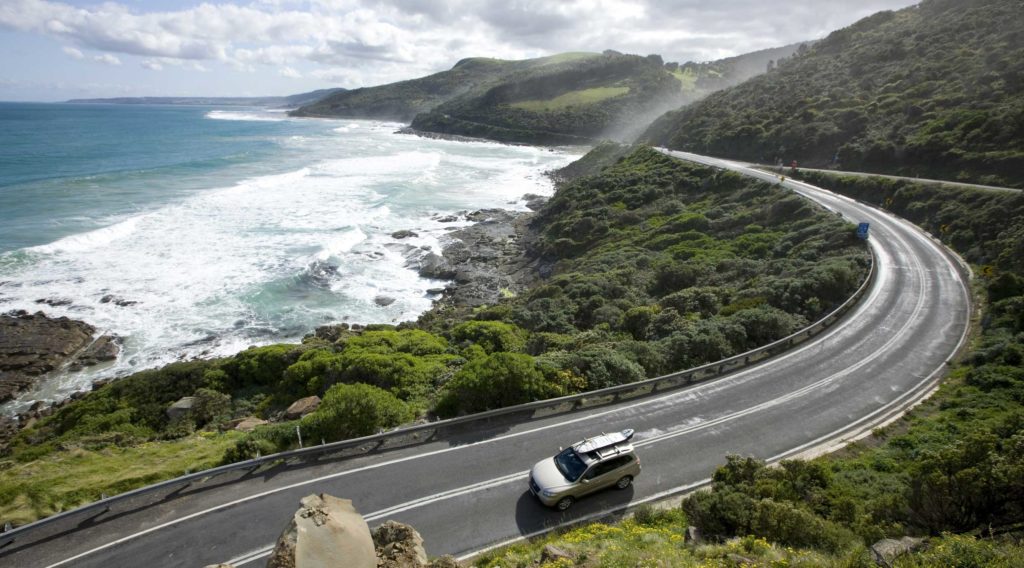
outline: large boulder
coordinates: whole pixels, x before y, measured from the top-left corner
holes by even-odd
[[[229,430],[230,429],[243,432],[249,432],[254,430],[258,426],[268,424],[268,421],[254,416],[246,417],[230,421],[227,425]]]
[[[374,568],[378,565],[373,540],[366,522],[353,506],[350,500],[337,498],[326,494],[303,497],[299,510],[294,514],[291,522],[279,538],[267,564],[267,568],[334,568],[340,566],[355,568]]]
[[[873,544],[870,549],[872,557],[876,564],[885,568],[891,568],[898,557],[915,551],[921,548],[925,543],[926,539],[906,536],[900,539],[883,539]]]
[[[394,521],[387,521],[373,530],[373,539],[376,550],[378,568],[459,568],[460,564],[451,556],[443,556],[432,561],[428,560],[421,535],[411,526]]]
[[[292,403],[286,410],[284,416],[288,420],[293,420],[314,412],[321,403],[321,399],[317,396],[310,396],[298,400]]]
[[[419,568],[427,565],[429,561],[423,546],[423,540],[419,533],[411,526],[393,521],[387,521],[373,530],[373,540],[377,551],[378,567],[385,568]]]
[[[169,406],[166,410],[166,414],[170,420],[175,420],[180,418],[191,412],[192,408],[195,406],[197,398],[192,396],[187,396],[181,398]]]

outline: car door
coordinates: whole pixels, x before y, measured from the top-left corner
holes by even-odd
[[[631,460],[631,456],[621,456],[592,466],[581,478],[586,481],[584,488],[581,494],[587,494],[613,485],[618,479],[619,470]]]

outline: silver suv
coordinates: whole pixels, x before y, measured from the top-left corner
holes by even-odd
[[[529,477],[529,490],[544,504],[563,511],[571,507],[577,498],[604,488],[614,486],[620,489],[626,489],[641,470],[640,461],[630,441],[635,433],[631,428],[620,432],[599,435],[581,441],[534,465]]]

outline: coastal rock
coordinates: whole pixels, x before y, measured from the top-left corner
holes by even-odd
[[[876,564],[885,568],[892,568],[894,562],[898,557],[915,551],[921,548],[925,542],[926,539],[906,536],[900,539],[883,539],[873,544],[870,549],[872,557]]]
[[[449,215],[437,218],[437,221],[441,223],[451,223],[459,221],[459,217],[455,215]]]
[[[285,419],[289,420],[293,420],[314,412],[322,402],[319,396],[310,396],[298,400],[292,403],[286,410],[284,414]]]
[[[270,423],[269,422],[254,416],[251,416],[235,420],[228,423],[228,429],[244,432],[251,432],[258,426]]]
[[[410,230],[399,230],[391,233],[391,237],[397,239],[403,239],[412,237],[416,237],[420,236],[415,232]]]
[[[76,359],[76,363],[85,366],[92,366],[104,362],[115,360],[120,352],[120,344],[116,337],[108,335],[103,335],[91,343]]]
[[[354,568],[372,568],[378,565],[373,541],[365,521],[348,500],[322,494],[308,496],[302,499],[301,506],[279,538],[267,564],[267,568],[325,568],[343,566]]]
[[[191,396],[187,396],[179,399],[168,407],[165,412],[169,419],[174,420],[178,419],[190,412],[196,403],[196,397]]]
[[[421,567],[428,564],[428,560],[421,535],[411,526],[393,521],[388,521],[373,530],[373,540],[377,553],[377,566],[391,568]]]
[[[65,298],[44,298],[35,300],[35,304],[41,304],[48,305],[52,307],[57,307],[66,306],[72,304],[72,300]]]
[[[456,230],[448,236],[443,248],[442,257],[427,255],[421,263],[420,274],[425,277],[456,281],[454,285],[445,290],[445,296],[437,301],[441,310],[447,306],[470,307],[496,303],[505,295],[518,293],[539,280],[542,274],[541,262],[525,254],[533,237],[528,225],[533,214],[513,212],[497,209],[488,209],[469,213],[467,217],[478,222],[473,225]]]
[[[350,327],[348,323],[342,323],[338,324],[321,326],[316,328],[313,335],[314,337],[328,341],[332,343],[337,341],[349,331]]]
[[[0,402],[5,402],[36,383],[40,376],[52,371],[71,361],[80,351],[91,343],[95,328],[85,323],[64,317],[51,318],[40,312],[33,314],[19,311],[0,316]]]
[[[137,301],[127,300],[111,294],[109,294],[104,296],[100,299],[100,303],[104,304],[109,303],[113,303],[118,306],[122,307],[126,307],[134,305],[138,303]]]
[[[445,279],[450,279],[454,275],[454,271],[445,258],[434,253],[429,253],[421,259],[419,270],[420,275],[426,278]]]
[[[570,560],[574,560],[573,556],[564,550],[553,545],[549,544],[543,548],[541,556],[541,563],[555,562],[561,559]]]
[[[388,306],[394,303],[396,299],[392,297],[384,295],[379,295],[374,298],[374,303],[379,306],[384,307]]]
[[[525,206],[532,211],[537,211],[548,201],[548,197],[529,193],[522,196],[525,202]]]

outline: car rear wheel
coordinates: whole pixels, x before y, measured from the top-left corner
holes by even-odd
[[[568,496],[563,498],[556,503],[555,508],[560,511],[564,511],[570,508],[574,503],[574,498],[569,496]]]
[[[627,475],[619,479],[616,483],[616,488],[621,490],[625,489],[631,485],[633,478]]]

